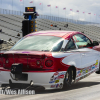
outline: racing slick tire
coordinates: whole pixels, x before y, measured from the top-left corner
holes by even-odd
[[[99,71],[94,72],[97,74],[100,74],[100,68],[99,67]]]
[[[99,70],[94,73],[99,74],[100,74],[100,62],[99,64]]]
[[[65,88],[67,86],[71,86],[72,82],[73,75],[73,71],[71,67],[70,67],[66,73],[64,80],[63,88]]]
[[[100,70],[95,72],[96,74],[100,74]]]

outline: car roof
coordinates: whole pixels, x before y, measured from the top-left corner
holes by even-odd
[[[61,37],[66,39],[69,38],[70,35],[73,35],[77,33],[81,33],[77,31],[69,31],[55,30],[51,30],[49,31],[40,31],[31,33],[26,36],[26,37],[29,36],[40,35],[53,36]]]

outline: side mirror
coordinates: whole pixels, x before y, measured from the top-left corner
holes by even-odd
[[[98,46],[100,44],[96,41],[93,41],[93,46]]]

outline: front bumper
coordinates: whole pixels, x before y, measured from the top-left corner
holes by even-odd
[[[31,81],[33,82],[33,86],[41,86],[45,88],[46,89],[51,89],[62,88],[63,84],[64,76],[65,78],[66,71],[52,72],[21,72],[27,74],[28,74],[28,80],[26,81],[17,80],[13,80],[10,75],[12,73],[9,71],[0,71],[0,83],[2,87],[5,85],[9,84],[9,81],[10,79],[13,84],[18,84],[16,85],[20,84],[24,84],[22,85],[28,84],[29,85]]]

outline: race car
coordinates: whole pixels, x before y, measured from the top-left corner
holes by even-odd
[[[99,73],[100,73],[99,63],[100,61],[100,52],[96,49],[99,44],[97,41],[93,41],[87,37],[87,36],[80,32],[74,31],[61,31],[55,30],[57,31],[41,31],[32,33],[25,36],[21,39],[8,51],[1,54],[0,55],[0,81],[1,87],[5,87],[10,86],[10,88],[26,88],[29,86],[36,87],[34,86],[42,87],[45,89],[60,89],[72,84],[73,83],[77,82],[82,79],[94,72]]]

